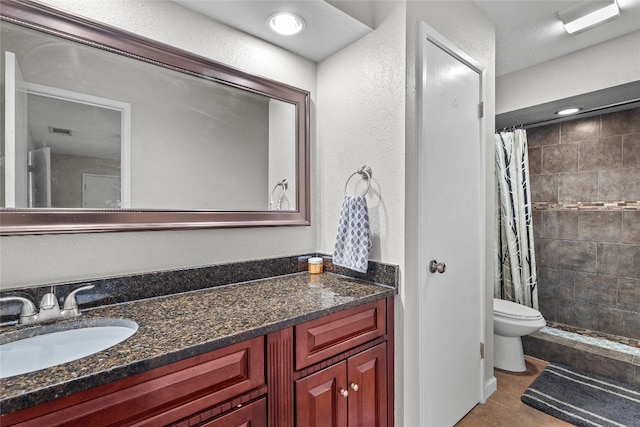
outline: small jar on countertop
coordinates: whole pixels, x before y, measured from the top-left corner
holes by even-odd
[[[323,272],[323,258],[321,257],[312,257],[308,259],[308,272],[311,274],[318,274]]]

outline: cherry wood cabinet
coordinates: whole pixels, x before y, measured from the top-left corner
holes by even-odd
[[[301,369],[321,361],[337,354],[384,335],[387,327],[386,319],[385,300],[380,300],[340,312],[295,326],[296,354],[296,369]]]
[[[347,388],[346,362],[342,362],[296,381],[295,387],[296,409],[296,425],[302,427],[347,427]]]
[[[362,427],[393,427],[393,296],[382,299],[305,322],[203,354],[60,398],[0,417],[0,426],[128,426],[265,427],[325,426]]]
[[[393,427],[393,298],[389,297],[303,323],[267,336],[268,353],[269,425],[281,427]],[[291,348],[294,352],[292,368]]]
[[[93,427],[108,426],[165,426],[198,413],[199,419],[206,418],[207,411],[212,415],[211,409],[222,403],[241,395],[265,394],[264,337],[258,337],[123,379],[115,381],[20,411],[2,416],[0,423],[3,427],[12,425],[23,426],[89,426]]]
[[[241,408],[219,417],[213,420],[200,425],[200,427],[259,427],[266,426],[267,421],[266,398],[262,398]],[[188,423],[184,427],[190,426]]]
[[[387,371],[386,342],[371,349],[366,350],[339,363],[296,381],[295,387],[296,405],[296,427],[379,427],[387,425]]]

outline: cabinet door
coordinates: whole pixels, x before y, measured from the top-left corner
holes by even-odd
[[[349,358],[347,363],[349,391],[348,402],[348,427],[382,427],[387,425],[387,344],[383,343],[375,347]]]
[[[346,361],[337,364],[296,381],[295,385],[296,407],[296,427],[347,427],[347,395]]]

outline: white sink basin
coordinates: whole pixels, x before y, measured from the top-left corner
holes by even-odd
[[[125,340],[134,334],[139,326],[135,322],[124,319],[89,319],[73,322],[48,325],[37,328],[27,329],[17,332],[23,335],[28,334],[28,337],[15,339],[0,346],[0,378],[5,378],[47,368],[82,358],[113,346]]]

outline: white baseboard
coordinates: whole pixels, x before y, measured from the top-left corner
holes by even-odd
[[[485,403],[488,398],[497,390],[497,380],[493,375],[490,379],[485,382],[484,386],[483,401],[480,403]]]

